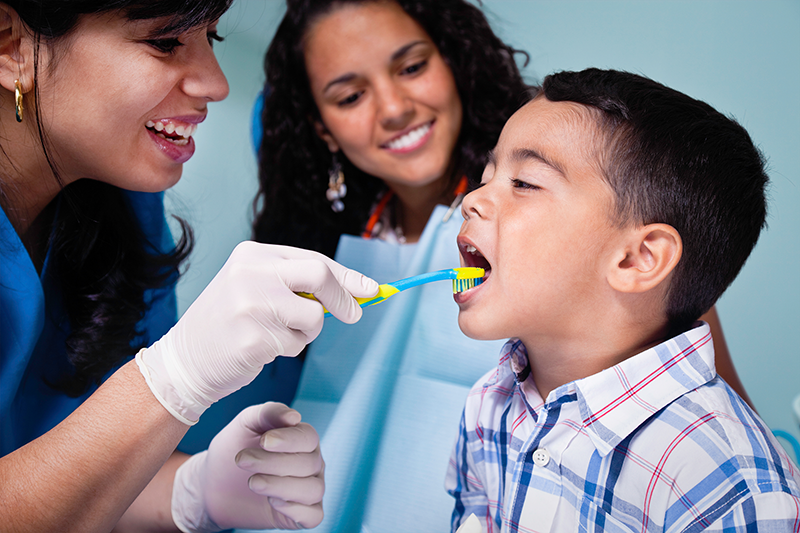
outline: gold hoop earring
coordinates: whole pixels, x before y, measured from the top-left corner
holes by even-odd
[[[21,123],[23,119],[23,114],[24,110],[22,88],[20,83],[18,79],[14,81],[15,89],[15,102],[16,120]]]

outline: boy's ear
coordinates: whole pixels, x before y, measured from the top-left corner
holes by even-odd
[[[19,80],[23,93],[30,91],[33,87],[34,74],[33,61],[33,37],[15,10],[3,2],[0,2],[0,86],[12,93],[15,89],[15,80]]]
[[[316,134],[324,141],[327,143],[330,152],[333,153],[338,152],[340,148],[338,144],[333,137],[324,124],[319,120],[315,120],[313,122]]]
[[[622,258],[612,268],[608,279],[613,289],[624,293],[640,293],[648,291],[656,287],[668,277],[680,260],[682,253],[682,241],[678,232],[670,225],[658,223],[646,225],[631,232],[629,238],[624,243],[624,248],[620,254]]]

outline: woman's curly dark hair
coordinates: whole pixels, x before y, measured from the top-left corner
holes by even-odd
[[[193,242],[191,230],[184,221],[178,220],[184,233],[174,249],[165,251],[146,241],[139,222],[121,189],[93,180],[80,180],[62,188],[61,198],[50,239],[51,257],[63,295],[63,304],[69,320],[66,354],[75,371],[58,378],[51,385],[71,396],[80,396],[139,349],[141,343],[156,339],[144,339],[138,326],[150,306],[148,292],[176,282],[180,267],[191,251]],[[5,0],[18,14],[32,32],[35,40],[34,75],[38,73],[39,46],[54,46],[74,30],[81,16],[116,11],[131,20],[138,20],[165,17],[164,34],[179,33],[217,20],[230,6],[232,0],[205,0],[201,2],[187,2],[183,0]],[[51,158],[47,135],[42,126],[37,104],[34,108],[41,144],[56,180],[63,184],[56,166]],[[38,102],[38,83],[34,81],[34,102]]]
[[[472,185],[479,181],[488,151],[494,147],[505,122],[528,98],[528,87],[523,80],[515,60],[516,54],[528,55],[505,44],[495,35],[481,10],[464,0],[288,0],[286,13],[266,54],[265,61],[266,80],[262,116],[263,132],[258,154],[260,190],[254,203],[255,218],[252,233],[257,241],[305,247],[333,257],[340,235],[362,233],[376,196],[386,187],[382,181],[361,171],[339,153],[348,188],[345,211],[334,213],[325,197],[332,156],[326,145],[315,132],[313,121],[319,118],[319,112],[313,99],[305,67],[303,48],[306,31],[315,21],[345,4],[375,1],[394,1],[428,33],[452,71],[463,108],[462,128],[451,162],[451,187],[455,187],[461,176],[467,175]]]

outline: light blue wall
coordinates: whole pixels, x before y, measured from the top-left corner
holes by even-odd
[[[593,66],[638,72],[707,102],[741,122],[769,158],[771,179],[769,226],[741,274],[718,304],[726,337],[736,365],[748,391],[768,425],[800,434],[789,404],[800,391],[800,132],[800,5],[797,0],[700,0],[536,1],[486,0],[483,5],[495,29],[507,42],[530,53],[531,63],[524,71],[529,81],[537,81],[552,71]],[[231,84],[231,96],[224,102],[212,105],[210,116],[197,133],[198,154],[186,165],[183,179],[168,195],[174,211],[189,219],[196,230],[198,243],[190,269],[179,285],[180,310],[185,309],[222,265],[235,244],[249,236],[250,204],[257,188],[256,167],[250,140],[250,109],[263,81],[262,55],[283,11],[283,3],[276,0],[237,0],[220,27],[227,40],[218,47],[218,56]]]

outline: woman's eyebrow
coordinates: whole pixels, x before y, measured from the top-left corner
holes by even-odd
[[[393,53],[390,57],[391,61],[395,61],[407,54],[409,50],[416,46],[427,43],[423,40],[418,40],[409,43],[401,47]]]
[[[356,73],[346,73],[330,81],[323,89],[323,93],[327,92],[331,87],[337,84],[344,83],[351,81],[356,78]]]
[[[408,53],[409,50],[419,45],[426,44],[426,41],[422,40],[418,40],[409,43],[396,50],[390,57],[390,61],[394,62],[401,58]],[[326,84],[323,90],[323,93],[328,91],[333,86],[337,84],[350,82],[358,76],[354,73],[346,73],[332,80]]]

